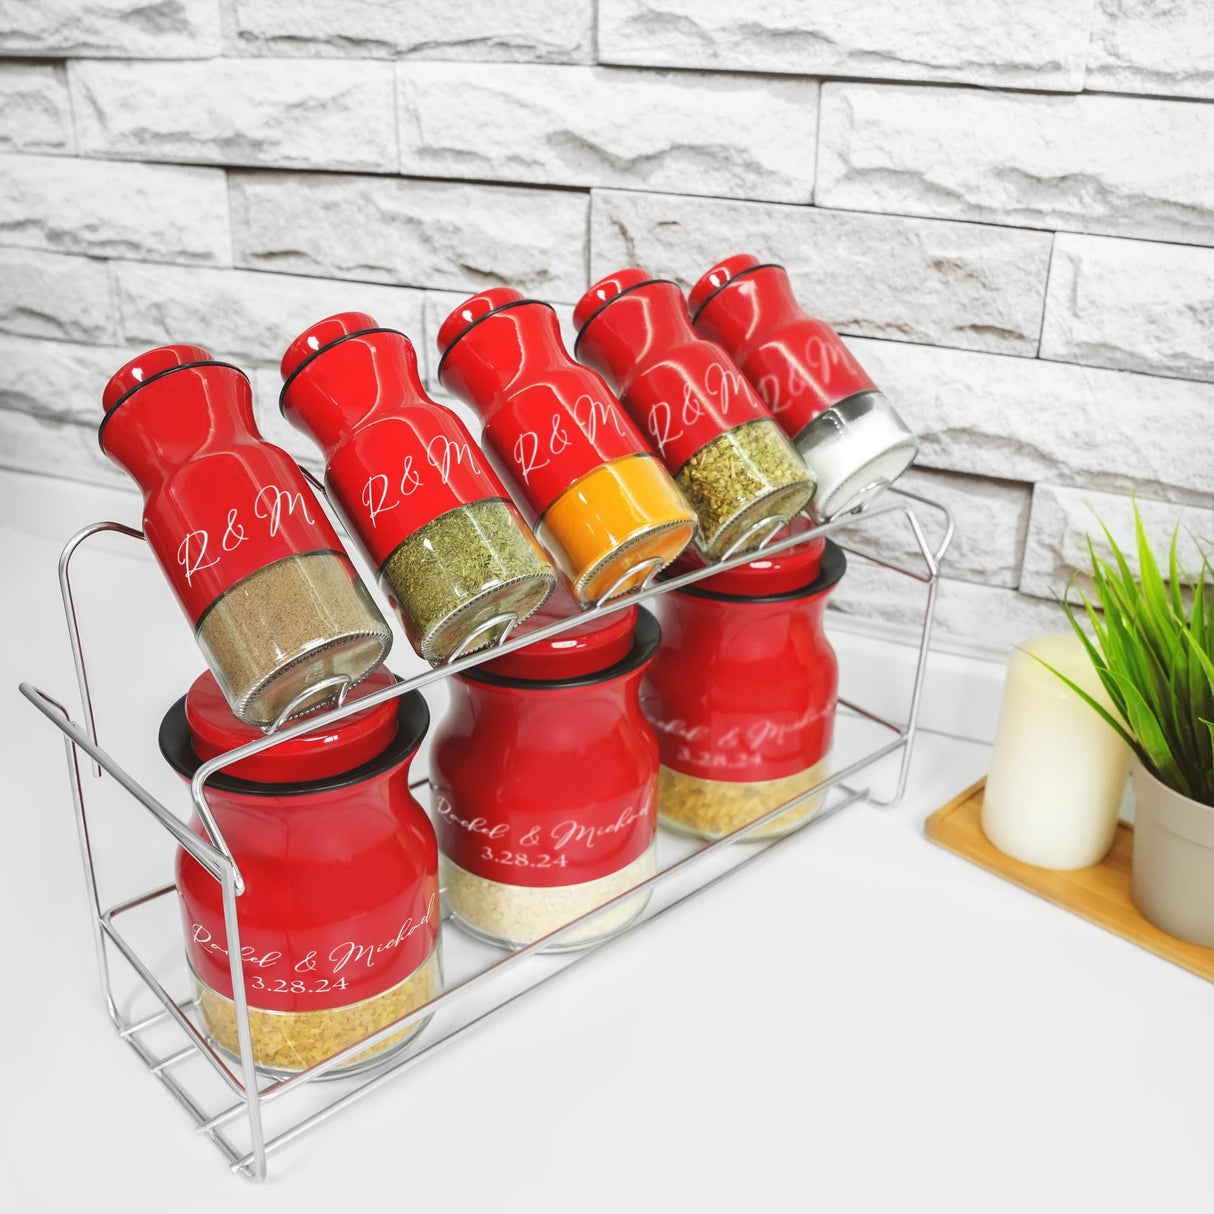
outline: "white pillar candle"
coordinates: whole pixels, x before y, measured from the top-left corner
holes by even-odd
[[[1131,752],[1114,730],[1084,701],[1036,658],[1060,671],[1110,711],[1114,710],[1083,646],[1073,633],[1040,636],[1016,648],[1009,662],[991,766],[984,793],[981,822],[988,839],[1004,853],[1028,863],[1050,869],[1075,869],[1100,862],[1112,845]]]

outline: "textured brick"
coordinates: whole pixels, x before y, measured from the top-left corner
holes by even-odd
[[[0,365],[5,369],[0,381],[0,410],[16,410],[50,420],[67,421],[92,425],[96,439],[96,427],[103,415],[101,400],[103,388],[111,375],[137,352],[117,348],[81,345],[0,334]]]
[[[0,465],[99,483],[130,483],[129,478],[100,452],[96,431],[103,415],[101,396],[105,384],[114,372],[139,351],[139,347],[97,347],[0,335],[0,364],[6,372],[0,382]],[[316,472],[321,468],[320,449],[281,418],[277,405],[281,379],[277,370],[263,368],[252,371],[256,414],[261,432]],[[56,440],[63,444],[62,459],[56,459]]]
[[[599,54],[602,62],[817,75],[944,81],[1072,91],[1081,88],[1091,0],[1020,0],[1013,15],[1003,0],[967,0],[962,4],[912,4],[902,0],[814,0],[753,0],[745,5],[733,0],[599,0]]]
[[[258,368],[251,372],[254,397],[254,410],[260,432],[267,440],[282,448],[315,475],[323,475],[323,455],[319,446],[283,418],[278,405],[282,382],[278,369]]]
[[[12,156],[4,158],[0,181],[0,243],[49,250],[168,261],[224,263],[230,260],[231,246],[224,174],[217,169],[133,164],[39,156]]]
[[[10,62],[0,64],[0,149],[37,152],[72,150],[74,138],[64,70],[60,65]]]
[[[594,279],[626,265],[640,264],[687,287],[724,254],[744,249],[787,267],[803,306],[845,333],[1032,356],[1037,349],[1051,241],[1049,234],[994,226],[832,211],[786,205],[597,190],[592,195],[591,272]]]
[[[1008,589],[961,581],[945,576],[939,584],[933,641],[934,645],[989,654],[1005,653],[1017,644],[1035,635],[1063,631],[1068,627],[1064,613],[1058,605]],[[832,611],[888,627],[909,643],[917,642],[923,617],[925,588],[859,560],[850,560],[847,573],[830,599]]]
[[[328,57],[465,59],[474,61],[585,62],[592,58],[593,0],[467,0],[457,5],[439,5],[426,0],[347,0],[338,6],[330,0],[225,0],[225,47],[236,54]]]
[[[1067,481],[1116,490],[1140,489],[1155,496],[1204,500],[1209,496],[1214,458],[1214,386],[1195,382],[900,343],[849,338],[849,346],[921,439],[920,466],[1029,482],[1040,480]]]
[[[475,65],[406,63],[397,66],[402,173],[582,186],[642,186],[661,191],[809,202],[813,181],[818,83],[755,77],[633,71],[607,68],[504,65],[489,71]]]
[[[0,53],[54,56],[112,56],[124,58],[200,58],[219,53],[218,0],[0,0]]]
[[[1088,53],[1086,88],[1098,90],[1214,98],[1214,6],[1207,0],[1097,0]]]
[[[103,344],[114,341],[117,336],[110,271],[106,262],[81,257],[65,256],[29,250],[0,248],[0,330],[19,335]]]
[[[1214,244],[1214,199],[1209,157],[1198,153],[1214,144],[1214,107],[1195,103],[1091,95],[1055,96],[880,85],[827,84],[823,85],[816,203],[828,207],[990,221],[1017,225]]]
[[[490,286],[508,284],[527,292],[575,300],[586,287],[586,196],[567,192],[351,176],[237,173],[231,175],[233,220],[238,263],[251,267],[473,292]]]
[[[1046,358],[1214,381],[1214,250],[1138,241],[1061,234],[1055,239],[1041,349]]]
[[[237,59],[179,63],[80,61],[69,65],[79,144],[83,151],[126,158],[287,167],[391,171],[396,168],[394,86],[390,64],[327,61]]]
[[[1181,525],[1177,549],[1182,574],[1195,575],[1201,564],[1199,544],[1210,550],[1214,535],[1214,497],[1208,507],[1190,506],[1042,483],[1035,486],[1020,588],[1022,592],[1049,598],[1066,590],[1073,574],[1090,569],[1087,539],[1090,535],[1097,554],[1108,561],[1113,556],[1100,524],[1107,526],[1134,572],[1138,571],[1133,507],[1136,499],[1148,539],[1167,578],[1167,556],[1175,527]],[[1090,589],[1090,580],[1080,576],[1076,588]]]
[[[130,488],[132,481],[121,469],[106,458],[98,446],[96,426],[55,421],[0,407],[0,467],[97,484]]]
[[[366,311],[386,327],[402,329],[417,340],[421,330],[422,293],[402,288],[249,271],[120,263],[114,267],[124,342],[142,348],[159,344],[184,341],[202,344],[220,358],[243,366],[252,362],[277,367],[288,344],[312,323],[339,311]]]
[[[924,470],[908,470],[898,486],[935,500],[951,512],[956,530],[942,566],[951,578],[1011,588],[1017,585],[1029,516],[1031,485]],[[847,528],[846,535],[872,553],[921,572],[925,570],[922,555],[907,520],[901,514],[872,519]],[[918,511],[927,541],[934,548],[943,536],[944,518],[936,511],[926,508]],[[895,494],[882,499],[881,505],[894,505],[899,500]]]

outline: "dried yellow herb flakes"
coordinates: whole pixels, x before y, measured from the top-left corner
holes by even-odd
[[[770,781],[738,782],[707,780],[677,772],[663,765],[659,771],[658,808],[661,823],[677,832],[713,839],[729,834],[812,787],[829,775],[830,759],[828,755],[817,764],[799,773]],[[813,817],[824,803],[826,795],[825,791],[807,799],[749,835],[747,839],[756,840],[788,833]]]
[[[298,1012],[281,1012],[250,1007],[249,1016],[255,1065],[271,1070],[298,1071],[314,1065],[398,1019],[435,997],[443,989],[439,950],[436,946],[425,962],[401,983],[377,996],[337,1008]],[[208,1035],[219,1047],[236,1056],[239,1052],[235,1003],[197,979],[198,1003]],[[411,1039],[424,1025],[424,1018],[349,1060],[343,1067],[361,1063]]]
[[[529,944],[645,880],[656,871],[656,842],[635,860],[619,870],[601,878],[572,885],[552,887],[528,887],[501,883],[473,874],[440,855],[440,877],[452,915],[474,935],[499,943],[517,947]],[[589,943],[613,934],[641,913],[650,897],[647,889],[596,916],[564,936],[554,947],[560,949]]]

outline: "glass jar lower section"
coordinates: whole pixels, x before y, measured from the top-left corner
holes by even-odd
[[[765,519],[776,519],[781,526],[807,506],[815,489],[813,476],[775,421],[769,418],[747,422],[714,438],[686,461],[675,475],[675,482],[699,517],[698,545],[709,559],[719,559],[737,544],[734,555],[754,550],[777,527],[765,528],[748,537],[747,532]]]
[[[249,1007],[249,1016],[254,1063],[262,1071],[292,1074],[320,1062],[400,1018],[437,996],[443,988],[439,945],[435,946],[426,961],[403,981],[382,994],[349,1005],[303,1012],[283,1012]],[[198,1004],[208,1036],[222,1051],[239,1056],[235,1002],[212,989],[195,976]],[[426,1024],[424,1017],[331,1071],[334,1076],[347,1075],[411,1041]]]
[[[556,585],[556,573],[514,507],[502,499],[486,499],[449,510],[414,532],[393,551],[381,570],[381,583],[400,617],[411,645],[423,658],[435,664],[445,660],[497,616],[512,615],[522,622],[546,602]],[[468,652],[494,643],[501,637],[505,623],[481,633],[469,646]]]
[[[566,886],[530,887],[500,883],[468,872],[440,854],[440,878],[450,910],[458,925],[474,937],[495,945],[510,948],[523,947],[628,890],[657,872],[656,839],[638,858],[616,872],[591,881]],[[648,888],[605,911],[565,935],[551,947],[555,952],[588,946],[617,934],[642,913],[650,898]]]
[[[881,392],[863,392],[847,398],[816,417],[795,436],[794,444],[818,479],[812,508],[819,519],[826,521],[839,514],[860,509],[903,474],[917,455],[918,442]]]
[[[830,774],[830,754],[803,772],[769,781],[739,782],[707,780],[677,772],[663,765],[659,769],[658,809],[660,824],[676,832],[711,840],[727,835],[764,815],[791,798],[810,789]],[[745,837],[750,842],[782,836],[804,825],[821,809],[826,797],[825,790],[807,799]]]
[[[652,456],[641,454],[618,458],[591,471],[565,490],[547,509],[536,528],[536,534],[570,580],[574,594],[583,605],[592,605],[610,592],[612,597],[629,591],[676,558],[693,538],[697,522],[693,513],[660,463]]]
[[[269,727],[294,700],[292,717],[336,698],[341,687],[334,682],[308,697],[308,690],[327,680],[347,679],[353,686],[382,664],[393,642],[390,629],[346,555],[326,550],[285,558],[259,569],[228,589],[205,611],[196,630],[197,641],[235,717],[255,727]]]

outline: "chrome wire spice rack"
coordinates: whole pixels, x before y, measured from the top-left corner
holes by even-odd
[[[534,642],[753,560],[754,554],[735,556],[664,582],[648,585],[572,619],[502,639],[496,646],[454,659],[378,692],[270,731],[263,737],[202,763],[191,781],[190,798],[206,837],[200,837],[100,745],[73,590],[72,559],[91,539],[112,532],[143,542],[142,532],[116,522],[99,522],[83,529],[68,542],[60,556],[59,575],[85,724],[74,721],[65,705],[27,682],[21,692],[62,732],[103,995],[116,1031],[238,1174],[255,1181],[266,1178],[269,1157],[313,1127],[398,1077],[508,1004],[645,925],[858,800],[887,807],[904,794],[916,733],[935,608],[940,564],[953,535],[953,522],[943,505],[896,487],[866,509],[766,546],[770,554],[828,534],[851,556],[903,575],[925,587],[918,653],[904,719],[900,724],[841,697],[835,751],[846,759],[832,775],[738,830],[708,844],[660,833],[659,871],[603,905],[608,908],[648,888],[653,895],[645,912],[620,934],[579,951],[559,951],[563,936],[605,909],[601,907],[508,955],[467,938],[444,913],[442,940],[447,984],[430,1002],[313,1066],[283,1078],[255,1069],[240,934],[241,872],[208,804],[206,784],[216,772],[300,735],[429,685]],[[94,764],[92,779],[108,775],[221,885],[240,1057],[225,1055],[208,1040],[194,999],[173,993],[190,985],[172,882],[102,906],[82,754]],[[879,518],[900,519],[909,529],[916,568],[879,556],[841,532],[860,531]],[[735,848],[752,833],[825,789],[830,795],[820,812],[790,834]],[[425,1019],[431,1023],[406,1046],[352,1073],[329,1074],[353,1057]],[[893,755],[898,763],[892,794],[877,797],[863,778],[875,764]],[[938,544],[929,544],[919,516],[923,510],[938,512],[944,526]],[[110,963],[117,954],[131,967],[121,990]],[[111,868],[129,870],[130,847]],[[413,787],[425,804],[428,781],[420,780]]]

